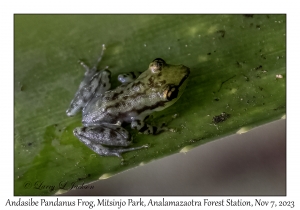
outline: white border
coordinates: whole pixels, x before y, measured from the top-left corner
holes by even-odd
[[[162,0],[142,1],[64,1],[60,0],[44,1],[5,1],[1,3],[1,31],[0,35],[1,47],[1,77],[2,79],[0,88],[2,100],[1,109],[2,134],[1,139],[2,193],[0,205],[4,206],[8,197],[17,201],[17,197],[13,197],[13,110],[13,29],[13,14],[18,13],[125,13],[215,13],[287,13],[287,78],[287,112],[287,197],[262,197],[266,200],[292,200],[297,201],[300,187],[299,180],[300,175],[299,164],[299,132],[299,110],[300,105],[298,101],[299,91],[299,64],[295,62],[299,61],[299,14],[297,5],[292,2],[274,1],[268,0],[262,1],[255,0],[243,2],[239,1],[187,1],[160,1]],[[188,200],[193,197],[168,197],[172,199]],[[73,200],[73,197],[63,197],[62,200]],[[212,200],[219,200],[223,197],[213,197]],[[56,198],[47,198],[52,200],[56,200]],[[242,197],[242,199],[247,199],[247,197]],[[300,204],[296,202],[297,207]]]

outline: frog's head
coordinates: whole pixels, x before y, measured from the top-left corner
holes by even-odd
[[[173,65],[167,64],[164,60],[160,58],[156,58],[151,62],[149,66],[149,70],[151,71],[152,76],[154,76],[153,83],[161,87],[157,88],[162,98],[166,101],[164,107],[165,108],[171,105],[177,101],[179,99],[183,92],[186,86],[188,77],[190,72],[189,68],[183,65]]]

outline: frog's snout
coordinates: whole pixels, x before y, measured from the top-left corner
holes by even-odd
[[[190,68],[189,68],[185,66],[184,66],[186,69],[186,76],[184,77],[188,78],[190,73]]]
[[[186,66],[181,64],[181,68],[188,76],[190,72],[190,68]]]
[[[187,79],[189,76],[190,72],[190,68],[186,67],[188,66],[181,65],[181,71],[184,76],[183,75],[183,80]]]

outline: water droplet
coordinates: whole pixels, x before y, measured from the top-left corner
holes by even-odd
[[[185,46],[186,47],[188,47],[187,43]]]
[[[168,47],[168,50],[172,49],[170,48],[172,47]]]
[[[146,45],[148,44],[144,44],[144,47],[148,46]]]

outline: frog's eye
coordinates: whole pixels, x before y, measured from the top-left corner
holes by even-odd
[[[169,101],[173,100],[173,99],[177,98],[178,94],[179,91],[177,86],[173,85],[169,85],[165,91],[163,92],[164,98],[165,98]]]
[[[166,63],[163,59],[159,58],[154,59],[152,62],[156,62],[162,64],[160,65],[164,65]]]
[[[162,69],[165,64],[166,64],[164,60],[160,58],[157,58],[155,59],[150,63],[149,68],[150,69],[152,73],[159,73]]]

